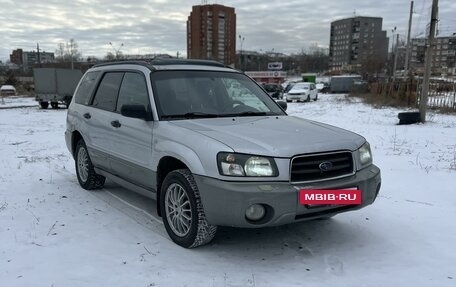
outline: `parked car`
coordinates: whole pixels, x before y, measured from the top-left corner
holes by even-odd
[[[373,164],[369,143],[360,135],[335,127],[287,115],[284,109],[286,102],[272,100],[258,84],[243,73],[216,62],[196,60],[164,60],[149,62],[123,62],[96,65],[85,73],[78,86],[68,109],[65,136],[67,146],[75,161],[77,180],[82,188],[89,190],[103,187],[106,177],[126,188],[156,199],[158,214],[162,217],[167,233],[176,244],[188,248],[196,247],[210,242],[217,231],[217,226],[229,226],[249,228],[267,227],[332,216],[339,213],[359,209],[373,203],[379,191],[381,180],[379,168]],[[325,204],[308,204],[301,200],[311,189],[322,195],[354,189],[360,196],[356,204],[331,205]]]
[[[11,96],[16,96],[16,90],[14,86],[10,85],[2,85],[0,88],[0,96],[4,97]]]
[[[284,90],[284,94],[287,94],[291,89],[297,82],[293,81],[294,82],[289,82],[286,86]]]
[[[329,83],[325,82],[321,82],[316,84],[316,87],[319,93],[328,93],[330,92],[330,88]]]
[[[286,101],[289,102],[296,100],[297,101],[305,101],[310,102],[308,101],[312,100],[316,101],[318,98],[318,91],[315,84],[313,83],[306,82],[302,82],[300,83],[296,83],[289,91],[286,96]]]
[[[281,85],[279,84],[269,83],[265,83],[261,85],[263,86],[263,87],[270,96],[275,99],[282,99],[283,97],[283,89]]]

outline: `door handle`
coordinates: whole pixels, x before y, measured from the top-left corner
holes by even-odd
[[[117,128],[121,127],[121,123],[117,120],[113,121],[112,120],[111,125],[116,128]]]
[[[86,113],[82,115],[84,116],[83,117],[87,119],[90,119],[91,117],[90,113]]]

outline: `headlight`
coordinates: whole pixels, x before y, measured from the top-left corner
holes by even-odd
[[[221,175],[241,177],[245,176],[250,177],[273,177],[278,176],[278,170],[274,160],[272,158],[242,154],[229,153],[221,152],[217,156],[219,171]]]
[[[366,142],[359,150],[359,156],[360,162],[363,166],[372,163],[372,156],[370,146],[368,142]]]

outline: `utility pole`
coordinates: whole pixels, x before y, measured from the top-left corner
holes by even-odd
[[[414,1],[411,1],[410,11],[409,20],[408,30],[407,39],[406,53],[405,60],[405,66],[404,71],[407,76],[409,75],[409,68],[410,70],[409,63],[409,59],[411,47],[411,42],[410,44],[411,39],[411,35],[412,19],[413,11]]]
[[[40,69],[41,67],[41,63],[40,52],[39,43],[37,43],[37,59]]]
[[[396,75],[397,61],[398,55],[399,39],[399,34],[400,33],[396,34],[396,41],[395,54],[393,68],[393,75],[392,79],[394,83]]]
[[[435,32],[436,28],[438,9],[438,0],[433,0],[432,7],[431,16],[430,31],[428,40],[428,44],[426,48],[425,69],[423,79],[422,89],[420,99],[419,108],[420,116],[420,120],[423,124],[426,120],[427,102],[428,99],[429,84],[431,72],[432,60],[432,55],[434,43]]]
[[[73,46],[74,48],[74,43],[73,39],[70,39],[70,49],[69,53],[70,51],[71,63],[71,70],[75,69],[74,68],[74,58],[73,56],[74,50]]]

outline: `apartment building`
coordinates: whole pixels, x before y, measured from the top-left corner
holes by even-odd
[[[211,59],[219,61],[227,65],[234,65],[236,61],[236,16],[234,8],[216,4],[211,4],[207,5],[197,5],[193,7],[187,22],[187,57],[194,59]]]

